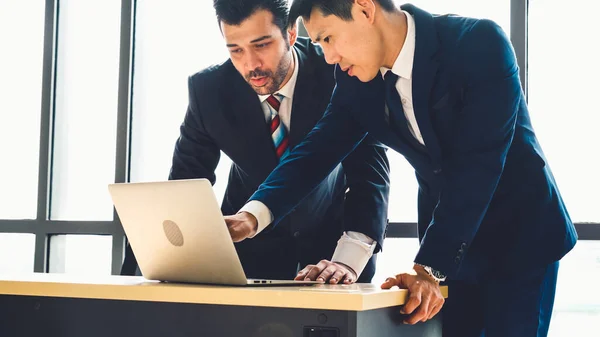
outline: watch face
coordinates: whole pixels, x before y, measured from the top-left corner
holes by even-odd
[[[434,277],[441,279],[445,278],[445,275],[440,272],[435,270],[431,270]]]

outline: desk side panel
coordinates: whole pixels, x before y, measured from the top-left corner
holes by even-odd
[[[352,313],[350,320],[351,325],[349,329],[356,330],[355,336],[360,337],[389,336],[408,337],[442,337],[442,323],[441,314],[436,315],[433,319],[426,322],[413,325],[404,324],[402,321],[405,316],[399,314],[400,306],[377,309]]]
[[[349,330],[349,313],[344,311],[261,307],[153,302],[63,298],[49,297],[19,296],[0,296],[0,337],[80,337],[133,336],[156,337],[193,337],[247,336],[252,337],[311,337],[307,332],[307,327],[323,327],[336,329],[340,336],[354,336]]]

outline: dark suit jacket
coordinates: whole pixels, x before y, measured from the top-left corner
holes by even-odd
[[[181,134],[176,144],[169,179],[208,178],[214,185],[215,171],[222,150],[232,161],[228,183],[221,209],[225,215],[234,214],[240,209],[279,162],[258,96],[229,61],[205,70],[189,77],[189,107],[180,130]],[[263,242],[265,238],[330,236],[334,239],[324,248],[318,238],[311,250],[326,251],[329,259],[343,230],[361,232],[381,242],[387,223],[387,210],[389,187],[389,166],[384,147],[371,139],[365,139],[352,154],[343,160],[339,166],[328,175],[323,175],[307,192],[313,192],[299,204],[295,205],[293,214],[279,217],[279,226],[273,230],[269,227],[255,238],[237,245],[240,255],[256,254],[253,242]],[[299,70],[294,94],[291,118],[290,147],[296,146],[316,124],[326,110],[335,84],[333,67],[325,62],[321,49],[304,38],[298,38],[295,48],[298,56]],[[284,247],[278,247],[284,255]]]
[[[380,75],[365,84],[336,68],[337,85],[326,114],[309,135],[268,178],[251,199],[260,200],[269,207],[277,219],[281,219],[306,192],[330,170],[367,134],[405,156],[415,169],[419,185],[418,221],[421,246],[415,261],[443,272],[451,278],[468,278],[482,268],[493,266],[513,271],[558,260],[574,246],[577,236],[542,150],[535,136],[520,83],[517,63],[511,44],[499,26],[491,21],[452,16],[434,16],[411,5],[404,5],[403,9],[412,14],[416,25],[416,47],[412,78],[413,104],[417,121],[427,148],[421,152],[399,135],[386,120],[384,112],[385,96],[384,81]]]

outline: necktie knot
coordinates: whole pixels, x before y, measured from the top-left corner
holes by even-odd
[[[386,72],[386,73],[384,76],[384,80],[387,88],[391,87],[395,87],[395,85],[397,82],[399,78],[399,76],[395,74],[390,70]]]
[[[274,111],[274,113],[272,110],[272,115],[277,114],[279,111],[280,106],[283,96],[279,94],[272,94],[267,97],[267,102],[269,105]]]

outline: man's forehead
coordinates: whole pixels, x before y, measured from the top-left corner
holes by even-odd
[[[222,30],[224,38],[227,42],[236,43],[254,43],[270,38],[276,38],[282,36],[278,27],[274,25],[264,26],[235,26],[223,26]]]
[[[318,19],[313,19],[312,16],[310,20],[305,22],[305,26],[310,38],[315,42],[321,42],[323,38],[330,34],[335,28],[334,22],[322,17]]]

